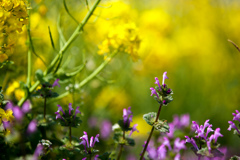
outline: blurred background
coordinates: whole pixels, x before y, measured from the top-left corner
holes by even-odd
[[[100,45],[104,41],[111,30],[128,23],[134,23],[141,42],[138,52],[139,59],[135,60],[128,54],[118,54],[104,70],[94,79],[82,88],[59,101],[49,104],[48,113],[53,115],[57,108],[56,104],[60,104],[66,108],[69,102],[74,102],[75,106],[79,106],[83,114],[83,122],[80,128],[73,130],[73,134],[78,137],[82,135],[84,130],[88,131],[93,135],[99,132],[102,121],[108,120],[114,125],[122,116],[122,109],[131,106],[134,114],[133,123],[138,123],[139,132],[132,135],[137,138],[135,154],[137,157],[142,149],[143,142],[147,139],[150,128],[142,118],[143,114],[150,112],[157,112],[159,105],[150,94],[149,88],[155,86],[155,76],[162,80],[162,75],[165,70],[169,78],[165,82],[173,91],[173,102],[163,107],[160,118],[171,122],[173,115],[189,114],[191,121],[196,121],[202,124],[209,118],[214,130],[219,127],[224,137],[219,139],[220,143],[236,154],[239,147],[239,138],[228,131],[228,121],[233,119],[232,113],[240,109],[239,86],[240,72],[239,67],[240,53],[228,40],[228,38],[240,46],[240,1],[236,0],[143,0],[102,1],[79,36],[70,47],[64,56],[63,63],[66,71],[71,71],[83,62],[83,54],[86,58],[86,68],[79,74],[65,83],[60,81],[61,87],[57,89],[58,93],[63,93],[68,83],[74,84],[82,80],[99,66],[105,57],[98,54]],[[57,49],[59,47],[59,37],[57,29],[58,22],[66,39],[68,39],[77,26],[77,22],[70,18],[65,9],[62,1],[56,0],[47,1],[43,0],[36,0],[31,2],[30,20],[33,43],[37,53],[48,65],[57,53],[52,48],[48,30],[49,25]],[[26,27],[18,37],[18,42],[15,47],[13,54],[8,59],[14,61],[14,65],[5,68],[5,72],[1,73],[1,83],[7,99],[20,100],[24,93],[21,89],[21,81],[26,83],[27,67]],[[95,1],[89,0],[87,5],[85,0],[66,0],[69,11],[79,23]],[[33,54],[33,75],[37,69],[46,69],[44,63]],[[34,98],[33,105],[41,114],[43,100]],[[37,81],[32,75],[32,82]]]

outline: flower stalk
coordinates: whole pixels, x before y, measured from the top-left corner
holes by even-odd
[[[150,133],[146,143],[144,147],[144,149],[141,155],[140,160],[144,159],[143,158],[149,143],[154,130],[154,126],[153,126]],[[155,121],[156,123],[158,121],[160,114],[162,106],[162,104],[160,104],[157,115]]]
[[[102,0],[96,0],[96,1],[93,5],[93,6],[89,11],[81,23],[80,23],[71,36],[61,49],[57,55],[52,61],[51,63],[47,68],[44,73],[44,76],[47,76],[52,70],[59,60],[60,57],[65,53],[69,46],[70,46],[80,33],[80,31],[82,31],[84,26],[85,26],[88,21],[93,14],[93,13],[100,2]],[[31,93],[37,88],[40,83],[40,82],[38,79],[29,89],[29,93]],[[18,106],[22,106],[22,105],[27,99],[29,95],[26,95],[18,102]]]
[[[121,144],[120,147],[119,153],[117,159],[117,160],[121,160],[120,159],[122,152],[124,144]],[[123,131],[123,141],[125,141],[125,131]]]

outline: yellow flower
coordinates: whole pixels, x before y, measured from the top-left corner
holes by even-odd
[[[2,63],[9,58],[8,57],[6,54],[5,54],[0,54],[0,62]]]
[[[1,107],[0,109],[0,124],[2,124],[2,120],[3,121],[7,122],[6,121],[12,122],[13,118],[14,120],[13,111],[11,109],[7,109],[5,113],[5,109],[4,111]]]
[[[98,54],[101,55],[107,56],[112,52],[115,50],[118,50],[122,52],[128,53],[132,58],[135,62],[138,58],[138,51],[140,44],[140,40],[138,34],[136,25],[133,23],[128,23],[119,25],[111,30],[110,31],[107,37],[98,47],[99,49]]]
[[[14,95],[17,100],[20,100],[23,96],[24,98],[25,93],[24,91],[20,89],[20,85],[18,81],[14,81],[11,83],[10,84],[6,91],[6,95],[10,96]]]

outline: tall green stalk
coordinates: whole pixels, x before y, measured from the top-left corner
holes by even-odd
[[[96,8],[100,2],[102,0],[96,0],[96,1],[93,5],[93,6],[89,11],[85,17],[82,21],[77,27],[71,36],[61,49],[54,59],[52,61],[45,71],[44,74],[44,76],[48,75],[53,69],[58,62],[60,57],[65,53],[68,48],[73,42],[77,37],[83,29],[86,24],[92,15]],[[29,89],[29,93],[32,93],[37,87],[40,83],[40,82],[38,79]],[[29,95],[25,95],[18,103],[19,107],[20,106],[27,100],[28,96]]]
[[[82,81],[79,84],[79,88],[83,87],[86,84],[101,72],[105,67],[111,60],[119,51],[117,50],[108,57],[110,58],[108,58],[102,62],[102,64],[96,69],[87,77]],[[65,97],[70,94],[70,91],[66,91],[66,92],[62,94],[55,98],[50,99],[48,102],[49,103],[56,101],[63,98],[64,97]]]
[[[146,143],[144,147],[144,149],[141,155],[140,160],[144,159],[143,158],[149,143],[154,130],[154,126],[153,126],[150,133]],[[158,121],[160,114],[162,106],[162,104],[160,104],[157,115],[155,121],[156,123]]]

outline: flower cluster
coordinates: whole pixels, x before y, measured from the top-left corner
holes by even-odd
[[[166,105],[172,101],[173,99],[171,95],[172,94],[173,94],[172,90],[170,88],[169,89],[165,83],[165,79],[168,79],[167,74],[166,76],[167,72],[164,72],[163,75],[162,84],[161,86],[159,80],[156,76],[155,79],[155,84],[156,84],[158,85],[154,88],[152,87],[150,88],[151,92],[151,96],[155,95],[155,99],[156,99],[158,103],[165,105]]]
[[[147,148],[148,158],[152,160],[158,159],[159,160],[166,160],[164,159],[168,158],[176,160],[180,160],[181,154],[180,156],[180,152],[182,149],[186,149],[185,142],[184,140],[180,140],[180,138],[177,138],[175,139],[173,147],[171,145],[170,141],[167,137],[163,137],[160,141],[162,144],[157,148],[154,147],[154,143],[151,140]],[[173,157],[172,158],[168,156],[175,156]],[[171,154],[167,153],[169,152],[173,153]],[[144,144],[143,146],[145,146]]]
[[[22,32],[22,27],[28,23],[27,5],[27,1],[25,0],[1,0],[0,3],[0,32],[1,30],[0,39],[0,44],[2,45],[0,48],[0,61],[1,63],[5,61],[8,57],[8,54],[12,53],[13,47],[16,42],[17,38],[16,38],[18,33]]]
[[[177,116],[179,115],[174,115],[173,117],[173,121],[170,123],[168,123],[169,127],[170,127],[169,132],[168,134],[167,132],[167,136],[170,138],[173,138],[177,135],[174,135],[174,133],[180,131],[178,130],[183,131],[184,131],[188,129],[190,124],[190,118],[189,114],[183,114],[185,115]]]
[[[22,106],[21,108],[18,106],[14,106],[12,102],[8,102],[6,106],[7,110],[9,110],[10,116],[11,117],[12,117],[11,114],[13,114],[16,121],[15,122],[16,124],[21,125],[26,121],[23,120],[26,114],[30,112],[31,108],[29,107],[31,106],[30,101],[26,101]],[[27,131],[26,129],[27,134],[31,134],[35,132],[37,129],[37,125],[38,123],[36,119],[32,119],[34,120],[31,120],[27,127]],[[11,128],[11,126],[8,121],[7,123],[5,123],[6,128],[10,130]]]
[[[10,133],[9,127],[9,123],[13,121],[14,117],[13,115],[13,111],[11,109],[7,109],[6,112],[4,109],[0,108],[0,125],[3,124],[4,130],[4,134],[7,135]]]
[[[193,146],[192,150],[193,150],[198,157],[204,156],[211,157],[222,157],[223,155],[218,149],[219,145],[220,146],[217,142],[218,137],[223,137],[223,136],[220,132],[220,128],[218,128],[214,131],[212,128],[212,124],[208,124],[209,120],[206,120],[204,124],[199,126],[195,121],[192,121],[192,128],[195,132],[197,134],[194,138],[190,138],[187,136],[185,136],[186,140],[187,143],[191,143]],[[210,131],[211,132],[215,132],[210,136],[209,135]],[[205,146],[207,147],[202,147]]]
[[[124,131],[130,131],[129,136],[131,136],[134,131],[135,131],[139,132],[136,127],[137,127],[138,124],[134,124],[133,127],[130,127],[130,123],[132,122],[133,112],[131,111],[131,107],[130,107],[127,109],[124,108],[123,111],[123,120],[120,120],[118,123],[122,130],[122,131],[126,132]]]
[[[167,131],[165,134],[161,134],[158,139],[158,143],[159,142],[162,144],[160,146],[156,148],[153,141],[150,141],[148,146],[146,150],[148,154],[148,158],[151,159],[157,159],[161,160],[166,159],[170,159],[179,160],[181,157],[181,152],[186,149],[185,142],[185,140],[181,140],[183,134],[184,135],[186,132],[188,135],[188,130],[190,130],[189,123],[190,125],[190,118],[188,114],[185,114],[180,116],[174,114],[173,121],[168,124],[170,128],[169,130],[169,134]],[[144,147],[146,146],[144,145],[143,145]]]
[[[107,39],[106,39],[98,46],[99,48],[98,54],[100,55],[104,55],[106,59],[109,55],[109,54],[116,50],[119,50],[128,53],[132,58],[135,62],[138,58],[138,50],[140,45],[140,41],[135,24],[131,23],[127,23],[127,24],[117,26],[115,29],[110,30],[110,32],[108,35]]]
[[[58,96],[59,95],[55,92],[52,92],[52,89],[56,86],[60,87],[59,82],[58,84],[59,79],[57,79],[53,82],[53,84],[48,83],[50,82],[43,82],[41,83],[42,87],[41,88],[37,90],[36,94],[34,96],[40,95],[41,97],[46,98],[53,98]]]
[[[84,151],[86,155],[90,155],[95,153],[99,151],[93,149],[94,146],[96,142],[99,142],[99,134],[97,134],[94,138],[93,135],[90,139],[90,141],[89,143],[87,132],[84,131],[83,133],[85,134],[81,137],[79,138],[83,141],[80,142],[80,145],[83,145],[85,150]],[[97,159],[98,155],[97,156],[96,154],[95,159]],[[88,157],[84,158],[84,160],[87,159],[87,158]]]
[[[234,116],[232,121],[228,121],[229,125],[228,131],[229,130],[230,132],[232,128],[236,130],[234,130],[234,134],[235,134],[239,135],[240,138],[240,129],[239,130],[240,126],[240,125],[239,123],[238,128],[233,121],[237,121],[240,122],[240,113],[237,109],[236,112],[237,113],[232,113],[233,117]]]
[[[63,111],[62,107],[60,105],[56,105],[58,106],[58,109],[56,113],[55,111],[56,116],[57,117],[55,118],[59,120],[61,125],[63,126],[76,127],[80,125],[81,121],[76,115],[82,113],[79,110],[80,107],[78,107],[75,109],[75,113],[73,115],[74,110],[72,106],[72,103],[69,103],[68,110]],[[62,115],[60,113],[61,111]]]

